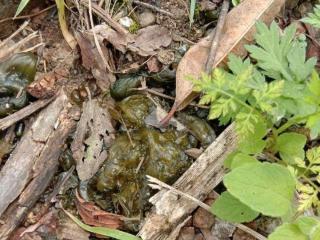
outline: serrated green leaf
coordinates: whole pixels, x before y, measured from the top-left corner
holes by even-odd
[[[23,10],[29,2],[31,0],[21,0],[19,4],[14,17],[17,17]]]
[[[315,27],[320,28],[320,5],[316,5],[313,10],[314,10],[314,13],[309,13],[307,17],[302,19],[301,21],[305,23],[307,23],[313,25]]]
[[[258,61],[257,65],[264,70],[266,75],[274,79],[278,80],[282,78],[282,77],[289,81],[293,81],[293,77],[290,73],[289,65],[286,59],[287,54],[291,48],[294,38],[296,29],[296,25],[291,25],[284,31],[282,36],[280,38],[280,29],[274,21],[269,28],[262,22],[258,22],[256,25],[257,29],[257,33],[255,37],[256,41],[259,46],[251,45],[246,47],[246,48],[250,54],[250,56]]]
[[[237,153],[233,158],[231,164],[231,169],[236,169],[234,168],[240,167],[247,164],[257,163],[257,159],[253,157],[243,153]]]
[[[317,62],[317,58],[311,58],[306,61],[306,47],[304,43],[296,42],[292,47],[289,52],[287,56],[288,61],[289,63],[289,67],[296,81],[299,82],[304,81],[312,72]]]
[[[225,176],[224,183],[230,193],[235,197],[255,211],[260,212],[267,216],[280,217],[285,215],[291,209],[295,186],[295,181],[290,172],[284,167],[278,164],[262,163],[257,163],[255,164],[249,164],[236,168]]]
[[[254,211],[234,197],[228,192],[223,192],[219,197],[213,204],[211,208],[212,213],[218,217],[224,220],[235,223],[249,222],[253,220],[258,217],[259,213]]]
[[[268,238],[268,240],[308,240],[308,237],[301,232],[299,228],[296,224],[285,223],[277,228]]]
[[[296,133],[285,133],[280,135],[277,139],[275,148],[279,153],[281,157],[281,159],[285,161],[290,164],[296,164],[295,160],[298,159],[304,159],[305,156],[304,147],[306,143],[307,139],[304,135]]]
[[[310,149],[306,152],[306,156],[310,164],[320,164],[320,147],[315,147],[311,149]]]

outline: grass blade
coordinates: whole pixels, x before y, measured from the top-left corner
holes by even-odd
[[[31,0],[21,0],[16,12],[14,16],[15,17],[17,17],[23,10],[29,2]]]
[[[195,11],[196,5],[196,0],[191,0],[190,5],[190,11],[189,16],[190,26],[193,24],[194,20]]]
[[[142,239],[138,237],[133,235],[119,230],[102,227],[92,227],[83,223],[77,218],[68,212],[64,210],[65,213],[79,226],[83,229],[89,232],[98,234],[103,236],[110,237],[120,240],[140,240]]]

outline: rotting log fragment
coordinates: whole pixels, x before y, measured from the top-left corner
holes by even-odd
[[[33,206],[49,184],[58,166],[58,159],[61,152],[64,142],[71,131],[75,126],[75,122],[72,116],[67,113],[70,106],[67,97],[62,91],[55,100],[47,107],[39,113],[35,121],[27,132],[22,138],[20,142],[4,166],[0,173],[0,180],[1,184],[0,193],[0,211],[1,219],[4,224],[0,228],[0,239],[7,239],[11,233],[23,220],[32,206]]]
[[[217,138],[181,177],[177,180],[173,186],[177,189],[190,195],[202,201],[222,180],[224,173],[223,163],[228,154],[235,150],[237,140],[233,125],[231,125]],[[172,231],[192,213],[197,208],[197,204],[185,198],[179,196],[169,190],[162,190],[150,199],[150,201],[154,206],[154,207],[151,213],[147,218],[139,233],[143,240],[149,240],[168,239]]]

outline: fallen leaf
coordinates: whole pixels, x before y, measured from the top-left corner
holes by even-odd
[[[100,42],[100,47],[104,58],[100,54],[93,40],[93,36],[85,35],[79,32],[78,31],[75,35],[81,51],[82,61],[82,65],[88,70],[90,70],[97,81],[97,85],[103,90],[107,90],[110,86],[116,79],[113,73],[115,69],[111,52]],[[103,59],[103,58],[107,61],[106,63]]]
[[[80,197],[78,193],[76,195],[76,205],[79,213],[82,219],[86,224],[99,227],[106,227],[116,229],[121,228],[123,225],[123,216],[107,212],[102,210],[91,202],[86,202]]]
[[[27,88],[28,93],[34,97],[40,99],[48,98],[52,97],[56,93],[58,89],[56,84],[57,82],[68,78],[68,74],[69,74],[68,70],[64,68],[58,68],[50,72],[44,73],[37,73],[35,79]]]
[[[141,56],[148,56],[156,54],[156,50],[162,49],[160,48],[162,47],[166,47],[170,45],[172,41],[172,37],[168,29],[159,25],[153,25],[145,28],[140,29],[134,39],[134,42],[129,44],[128,47],[131,51],[138,53]]]
[[[258,19],[263,21],[269,24],[279,12],[281,8],[284,4],[286,0],[246,0],[233,9],[228,13],[220,43],[216,57],[214,67],[224,63],[228,54],[231,52],[239,56],[245,56],[247,53],[244,47],[244,45],[253,41],[255,32],[255,24]],[[162,122],[165,122],[173,115],[175,111],[185,108],[198,94],[193,92],[193,84],[188,80],[188,77],[199,77],[204,70],[207,59],[212,36],[212,33],[211,35],[201,40],[195,45],[191,47],[179,63],[176,76],[176,97],[175,102],[169,114]]]
[[[133,35],[129,34],[123,35],[125,34],[121,34],[114,30],[106,24],[102,23],[104,24],[97,25],[93,28],[98,37],[99,35],[100,40],[105,41],[113,45],[114,48],[123,53],[125,53],[127,50],[128,43],[132,42],[133,40]]]
[[[95,25],[94,30],[98,37],[101,42],[105,41],[113,45],[113,47],[123,53],[127,52],[129,50],[141,56],[148,56],[155,55],[162,47],[166,47],[170,45],[172,41],[172,37],[168,29],[159,25],[154,25],[143,28],[138,31],[136,35],[130,34],[124,35],[114,30],[105,24]],[[92,35],[92,33],[87,33],[86,36]]]
[[[73,156],[76,162],[76,167],[78,174],[79,178],[83,181],[91,178],[98,170],[102,163],[106,160],[107,156],[107,152],[105,147],[110,145],[111,141],[114,139],[114,135],[113,135],[115,131],[112,125],[110,117],[108,111],[100,106],[97,100],[90,100],[84,103],[83,108],[83,112],[80,121],[78,122],[77,129],[74,136],[74,139],[71,145],[71,149],[73,153]]]

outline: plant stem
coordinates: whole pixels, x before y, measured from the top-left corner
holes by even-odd
[[[296,117],[292,118],[289,120],[283,125],[278,129],[274,132],[278,135],[285,131],[286,130],[293,125],[300,122],[308,119],[308,118],[318,114],[320,114],[319,110],[318,112],[313,113],[302,117]]]

